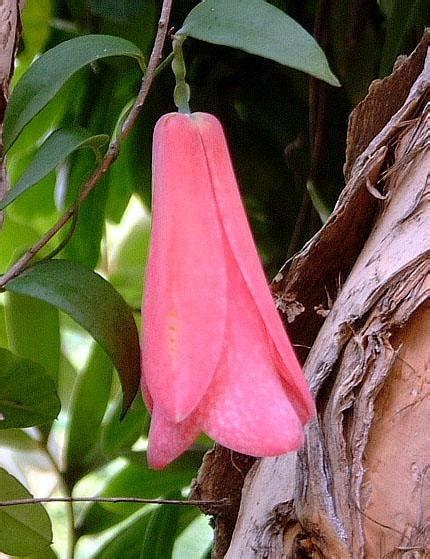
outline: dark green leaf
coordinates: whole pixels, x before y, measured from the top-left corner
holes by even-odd
[[[61,339],[60,341],[59,317],[58,310],[46,302],[16,293],[8,292],[5,298],[5,310],[9,347],[13,352],[22,358],[32,360],[40,364],[56,383],[58,378]]]
[[[106,510],[100,503],[91,503],[90,505],[84,508],[77,521],[77,527],[81,534],[92,534],[97,533],[112,527],[124,519],[124,516],[111,511]]]
[[[395,0],[389,8],[389,16],[387,20],[387,26],[385,40],[382,51],[380,66],[380,76],[383,77],[391,73],[395,62],[398,55],[402,53],[403,44],[408,34],[415,24],[422,28],[428,23],[429,9],[428,0],[413,0],[409,2],[402,0]]]
[[[51,378],[45,374],[43,368],[38,364],[17,357],[5,349],[0,348],[0,429],[15,427],[26,427],[45,424],[56,418],[60,409],[60,403],[55,391],[55,386]]]
[[[273,60],[287,66],[303,71],[332,85],[337,86],[341,85],[331,71],[324,53],[311,35],[295,21],[279,9],[262,0],[206,0],[201,2],[190,12],[178,33],[208,42],[232,47]]]
[[[66,462],[68,471],[76,475],[86,463],[91,451],[98,440],[97,435],[108,403],[112,380],[112,363],[100,345],[95,344],[85,368],[79,375],[73,390],[71,406],[69,412],[70,417],[68,427],[66,453]]]
[[[50,518],[41,504],[29,504],[17,506],[0,507],[0,551],[9,555],[26,556],[36,553],[44,552],[48,553],[49,547],[52,541],[52,534]],[[0,501],[19,499],[27,499],[32,497],[28,490],[4,469],[0,467]]]
[[[7,336],[6,323],[4,306],[0,304],[0,347],[7,347],[8,345],[8,340]]]
[[[128,409],[136,394],[140,379],[140,358],[139,337],[132,313],[123,299],[108,282],[99,275],[78,264],[63,260],[51,260],[38,264],[7,284],[6,289],[13,292],[24,294],[46,301],[67,313],[93,336],[111,358],[120,376],[124,397],[124,410]]]
[[[6,195],[0,203],[0,210],[4,209],[23,193],[44,178],[72,153],[76,150],[81,148],[88,147],[95,149],[104,144],[110,139],[107,135],[102,135],[92,136],[86,131],[82,129],[78,130],[73,130],[61,129],[55,131],[50,135],[37,152],[31,163],[21,177],[17,183]]]
[[[137,16],[141,8],[142,0],[105,0],[101,3],[100,0],[87,0],[87,3],[92,13],[103,17],[110,18],[116,21],[128,21]]]
[[[180,516],[183,512],[182,507],[173,505],[161,505],[151,513],[151,517],[146,529],[140,556],[141,559],[165,559],[171,556],[178,529],[178,525]],[[180,499],[182,495],[178,492],[173,492],[167,496],[171,499]]]
[[[127,56],[134,57],[143,65],[143,53],[131,42],[121,38],[107,35],[86,35],[63,42],[48,51],[35,61],[28,71],[17,84],[9,100],[5,116],[3,137],[5,149],[9,149],[22,130],[56,94],[69,78],[82,67],[99,59],[114,56]]]

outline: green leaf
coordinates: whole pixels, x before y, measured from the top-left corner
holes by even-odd
[[[120,496],[144,498],[155,498],[164,496],[173,490],[180,490],[189,485],[196,473],[201,461],[198,462],[188,455],[183,456],[161,472],[152,470],[145,465],[130,464],[126,466],[110,479],[103,491],[101,496],[110,497]],[[128,515],[134,512],[142,506],[142,504],[124,503],[103,503],[102,506],[112,512],[123,515]]]
[[[178,529],[179,519],[183,511],[181,506],[173,505],[160,505],[152,514],[146,529],[140,556],[141,559],[165,559],[172,556],[172,552]],[[180,499],[182,495],[178,492],[173,492],[167,496],[171,499]]]
[[[88,6],[92,13],[99,16],[111,18],[116,21],[127,21],[129,22],[138,15],[141,8],[141,0],[105,0],[101,3],[100,0],[87,0]]]
[[[9,349],[22,358],[31,360],[40,364],[54,381],[57,385],[61,342],[60,338],[59,315],[58,310],[50,304],[24,295],[8,292],[5,298],[5,308],[6,324],[9,343]]]
[[[0,551],[8,555],[25,556],[36,553],[44,552],[48,553],[49,547],[52,541],[52,532],[49,516],[41,504],[29,504],[25,505],[0,507]],[[29,491],[4,469],[0,468],[0,501],[33,498]]]
[[[0,429],[23,427],[27,427],[46,424],[56,418],[60,409],[60,403],[52,379],[46,374],[41,366],[28,360],[20,359],[5,349],[0,348]]]
[[[100,503],[92,503],[88,506],[84,507],[77,521],[77,527],[80,533],[85,535],[94,534],[105,530],[117,524],[124,519],[124,517],[111,511],[106,510]]]
[[[56,94],[71,76],[80,69],[90,63],[103,58],[114,56],[127,56],[135,58],[143,65],[143,54],[137,46],[123,38],[107,35],[86,35],[63,42],[46,52],[36,60],[15,87],[6,109],[3,137],[5,149],[9,149],[22,130],[42,109]]]
[[[188,15],[182,27],[177,33],[212,43],[232,47],[273,60],[281,64],[303,71],[332,85],[337,86],[341,85],[331,71],[324,53],[312,36],[296,22],[281,10],[262,0],[203,0]]]
[[[94,337],[110,357],[119,374],[123,391],[123,410],[127,411],[135,396],[140,382],[140,357],[139,338],[132,312],[123,299],[113,287],[99,275],[78,264],[64,260],[51,260],[37,264],[7,284],[6,289],[13,292],[24,294],[46,301],[67,313]]]
[[[11,428],[7,429],[0,430],[0,447],[5,447],[21,452],[29,453],[30,452],[40,452],[40,444],[24,430]]]
[[[18,222],[10,216],[8,215],[3,224],[1,229],[0,240],[0,270],[4,271],[9,264],[11,263],[12,257],[20,255],[39,238],[38,233],[27,225]]]
[[[380,66],[380,76],[383,77],[391,73],[395,62],[398,55],[401,54],[405,39],[410,31],[415,25],[419,28],[424,28],[428,20],[429,11],[428,6],[428,0],[412,0],[410,3],[403,0],[395,0],[390,6],[385,39],[382,50]]]
[[[80,472],[90,456],[90,452],[97,443],[97,435],[108,403],[112,381],[112,363],[100,345],[95,344],[84,370],[79,374],[72,393],[72,400],[69,413],[70,417],[68,427],[68,432],[66,450],[66,461],[68,473],[72,472],[76,478],[76,472]]]
[[[8,345],[8,341],[6,325],[5,313],[4,306],[0,304],[0,347],[7,347]]]
[[[30,61],[38,54],[43,51],[51,31],[51,27],[52,9],[50,0],[26,0],[22,13],[22,24],[25,31],[23,37],[24,49],[20,56],[20,63],[23,56],[26,60]]]
[[[91,136],[88,132],[82,129],[78,130],[73,130],[61,129],[55,131],[47,138],[38,151],[30,164],[20,178],[17,183],[6,195],[0,203],[0,210],[4,209],[23,193],[35,185],[52,171],[72,153],[78,149],[86,147],[97,149],[108,141],[109,137],[106,135]]]
[[[99,549],[92,557],[95,559],[117,559],[124,556],[128,559],[140,559],[140,554],[142,543],[142,539],[151,518],[151,509],[146,506],[129,519],[122,524],[120,528],[114,532],[114,536],[103,545]],[[152,556],[149,556],[145,559],[152,559]],[[164,559],[167,559],[167,555]]]
[[[181,559],[186,556],[189,559],[210,559],[211,555],[209,552],[213,541],[213,529],[208,518],[199,512],[198,508],[190,507],[187,510],[187,515],[183,514],[180,519],[180,528],[183,526],[176,538],[172,554],[171,559]]]
[[[142,300],[142,287],[149,244],[150,234],[150,217],[142,212],[139,218],[129,230],[126,235],[117,246],[113,249],[109,264],[109,279],[115,287],[122,295],[132,308],[139,308]],[[124,217],[130,221],[127,214]]]
[[[149,422],[149,414],[144,405],[141,397],[137,395],[125,418],[121,422],[121,400],[115,402],[114,406],[110,409],[106,419],[103,423],[101,431],[101,444],[103,453],[110,457],[115,457],[123,450],[130,448],[142,434],[144,426]]]

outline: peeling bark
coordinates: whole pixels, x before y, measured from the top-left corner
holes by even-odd
[[[430,33],[426,33],[413,55],[397,64],[393,75],[372,84],[369,94],[351,116],[345,173],[349,180],[327,225],[278,273],[275,290],[279,308],[286,313],[294,342],[311,348],[304,367],[317,401],[318,417],[307,429],[305,448],[299,453],[256,461],[246,476],[233,535],[227,552],[229,528],[224,527],[224,544],[216,550],[215,557],[242,558],[412,558],[430,557],[430,442],[427,434],[429,422],[430,362],[430,154],[429,150],[430,128]],[[222,470],[220,462],[213,462],[210,474],[212,484]],[[206,488],[210,482],[203,468],[197,486]],[[238,497],[242,482],[231,492]],[[215,498],[209,491],[204,498]]]
[[[0,167],[0,200],[4,197],[9,187],[4,162],[3,143],[1,139],[4,116],[9,95],[9,86],[13,71],[16,52],[21,35],[21,22],[20,15],[23,5],[23,0],[0,0],[0,158],[1,162]],[[3,212],[0,212],[0,226],[2,225],[3,219]]]

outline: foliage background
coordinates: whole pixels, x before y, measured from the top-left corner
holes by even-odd
[[[313,34],[322,46],[342,86],[339,90],[297,71],[233,49],[190,39],[184,44],[193,109],[217,114],[225,127],[248,214],[269,277],[316,232],[334,205],[344,183],[342,174],[348,114],[364,96],[371,81],[389,73],[398,54],[410,51],[421,36],[427,10],[425,1],[379,0],[303,1],[272,1]],[[62,406],[58,420],[37,429],[0,429],[0,464],[38,495],[59,494],[151,497],[184,495],[210,442],[204,439],[165,472],[152,472],[146,468],[145,447],[149,416],[138,398],[123,423],[119,422],[121,400],[119,383],[104,352],[74,322],[45,303],[11,293],[0,297],[0,346],[43,365],[56,383]],[[173,110],[174,75],[167,69],[158,76],[139,120],[116,162],[81,209],[74,235],[60,255],[101,272],[123,295],[140,321],[139,309],[150,223],[151,141],[153,127],[160,115]],[[211,533],[206,521],[194,508],[141,506],[126,504],[93,504],[72,508],[56,504],[47,507],[54,525],[54,552],[61,557],[204,557],[210,545]],[[121,110],[138,91],[142,74],[135,61],[125,58],[100,60],[74,75],[54,100],[30,124],[8,154],[8,170],[13,185],[50,131],[63,126],[82,126],[93,134],[112,133]],[[14,78],[15,84],[37,55],[70,38],[89,33],[115,34],[135,42],[149,58],[161,4],[156,0],[27,0],[23,15],[23,41]],[[10,262],[52,225],[77,193],[97,162],[90,150],[80,150],[8,209],[0,235],[0,270],[5,270]],[[175,1],[170,25],[178,30],[196,1]],[[55,553],[44,550],[37,557],[53,557]]]

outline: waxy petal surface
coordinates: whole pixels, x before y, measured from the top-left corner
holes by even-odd
[[[179,456],[192,445],[195,440],[200,433],[200,429],[197,425],[193,414],[180,423],[174,423],[169,420],[161,408],[155,407],[152,412],[147,453],[147,458],[149,466],[154,469],[162,469]]]
[[[202,430],[223,445],[236,451],[255,456],[273,456],[297,449],[303,444],[303,426],[288,397],[271,353],[271,347],[265,327],[259,312],[232,254],[228,251],[228,268],[229,299],[227,315],[226,343],[221,361],[208,392],[198,409]]]
[[[269,335],[278,353],[279,372],[288,388],[290,399],[303,423],[307,422],[314,414],[314,403],[301,369],[284,329],[283,325],[275,306],[259,258],[241,199],[221,124],[214,116],[204,113],[194,113],[192,117],[199,127],[209,168],[210,179],[223,228],[230,247]],[[225,163],[221,166],[217,165],[218,160]]]
[[[154,403],[161,408],[169,421],[180,422],[195,409],[210,384],[220,357],[224,338],[227,297],[225,261],[222,234],[217,209],[211,188],[211,179],[198,127],[190,116],[173,113],[160,118],[154,133],[153,156],[153,223],[145,287],[142,363],[146,386]],[[217,163],[221,168],[225,161],[220,159]]]

